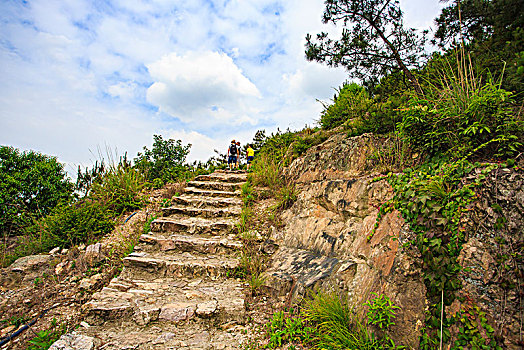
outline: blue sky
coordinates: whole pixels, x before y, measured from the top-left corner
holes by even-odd
[[[213,148],[224,149],[232,137],[244,143],[250,141],[257,129],[299,129],[318,120],[322,106],[317,100],[330,100],[335,89],[347,78],[343,69],[333,69],[304,60],[304,34],[325,31],[336,32],[337,28],[321,25],[323,0],[193,0],[189,1],[169,0],[47,0],[23,1],[5,0],[0,5],[0,144],[35,150],[55,156],[67,164],[70,172],[78,165],[90,165],[97,157],[97,148],[109,148],[120,154],[126,151],[133,158],[144,145],[151,146],[153,133],[194,144],[189,158],[204,160],[213,155]],[[409,26],[428,29],[442,5],[436,0],[402,0],[401,4]]]

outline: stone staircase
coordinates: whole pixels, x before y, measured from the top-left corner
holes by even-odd
[[[234,234],[235,223],[241,211],[240,186],[246,181],[246,173],[215,172],[209,175],[201,175],[189,183],[183,194],[172,199],[172,206],[164,209],[162,215],[151,223],[151,232],[141,235],[139,243],[131,254],[125,258],[123,271],[85,305],[87,324],[76,332],[79,336],[93,339],[96,349],[238,349],[246,337],[244,324],[246,320],[244,291],[245,283],[234,277],[239,265],[238,257],[242,244]]]

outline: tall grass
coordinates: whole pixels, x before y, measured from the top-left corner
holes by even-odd
[[[374,335],[359,318],[349,306],[346,297],[333,291],[321,291],[316,294],[306,304],[304,314],[306,321],[316,326],[316,336],[314,340],[314,349],[338,349],[342,350],[349,349],[357,349],[366,350],[395,348],[394,344],[390,342],[389,338],[385,339]]]
[[[95,200],[106,203],[109,208],[118,215],[130,210],[138,209],[145,203],[141,193],[146,181],[143,175],[137,169],[130,167],[119,165],[111,167],[109,171],[103,177],[100,182],[93,184],[91,197]]]
[[[268,187],[272,189],[279,187],[282,181],[281,174],[282,168],[279,164],[276,158],[265,153],[261,153],[255,160],[252,167],[252,173],[250,174],[250,178],[254,186],[263,186]]]

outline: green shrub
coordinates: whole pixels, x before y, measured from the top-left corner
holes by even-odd
[[[522,139],[524,135],[522,120],[517,117],[513,109],[514,103],[513,94],[502,89],[491,81],[481,85],[469,71],[456,74],[448,70],[442,73],[442,82],[431,89],[425,98],[415,97],[409,102],[409,107],[404,110],[402,121],[399,125],[399,129],[406,141],[415,149],[431,156],[444,154],[453,157],[462,157],[474,154],[483,158],[512,156],[522,149]]]
[[[369,96],[365,88],[355,83],[344,83],[341,88],[337,90],[338,96],[335,94],[333,101],[333,104],[324,106],[324,110],[321,114],[320,124],[323,129],[332,129],[348,121],[359,117],[367,113],[368,109],[372,104],[372,100]]]
[[[399,309],[399,307],[394,305],[391,301],[386,295],[382,294],[380,296],[376,293],[372,293],[375,297],[365,303],[365,305],[369,307],[367,314],[369,324],[379,327],[382,330],[386,330],[390,328],[394,324],[393,320],[396,316],[394,309]]]
[[[137,169],[118,165],[104,175],[100,182],[93,184],[91,198],[105,204],[110,210],[119,215],[127,211],[140,208],[144,203],[141,192],[145,184],[145,180],[143,176]]]
[[[22,152],[14,147],[0,146],[0,231],[7,235],[19,233],[36,220],[46,215],[61,202],[70,202],[73,198],[73,184],[65,173],[63,164],[59,163],[56,158],[32,151]]]
[[[54,211],[45,218],[41,220],[32,228],[33,235],[33,243],[38,251],[47,251],[57,246],[66,247],[72,246],[78,244],[90,242],[101,236],[110,233],[113,229],[115,225],[112,211],[107,206],[100,202],[87,199],[71,205],[63,205],[56,207]]]
[[[165,183],[171,181],[177,180],[184,177],[184,174],[188,171],[188,167],[184,163],[189,152],[191,144],[183,146],[181,140],[172,140],[174,139],[165,140],[159,135],[154,135],[154,142],[151,151],[146,147],[143,148],[143,153],[138,153],[135,159],[135,167],[143,173],[150,182],[157,178],[161,179]]]
[[[314,328],[308,326],[305,320],[299,316],[279,311],[274,314],[270,322],[266,326],[266,332],[270,342],[264,347],[272,349],[290,343],[301,343],[310,344],[314,337]],[[292,349],[291,345],[288,349]]]

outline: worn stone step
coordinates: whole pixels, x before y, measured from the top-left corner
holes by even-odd
[[[205,197],[218,197],[225,198],[236,197],[240,197],[241,193],[240,190],[234,191],[226,191],[210,190],[206,190],[190,186],[185,188],[184,193],[187,195]]]
[[[217,181],[191,181],[187,183],[189,187],[194,187],[200,189],[206,190],[225,191],[233,191],[240,190],[242,183],[236,182],[238,183],[233,183]]]
[[[134,321],[109,321],[101,326],[92,326],[88,328],[81,328],[72,334],[68,334],[62,337],[72,337],[68,344],[75,345],[81,341],[90,340],[95,344],[104,344],[100,347],[89,347],[89,349],[118,350],[168,350],[230,350],[247,349],[249,339],[253,336],[251,327],[233,322],[228,322],[217,327],[212,327],[203,322],[193,322],[194,319],[188,322],[151,322],[144,326],[137,325]],[[72,345],[69,349],[76,349]],[[58,349],[65,349],[64,346]]]
[[[110,320],[131,320],[142,326],[152,323],[159,323],[164,322],[177,323],[192,320],[204,320],[208,323],[222,323],[232,321],[241,323],[245,321],[244,290],[244,283],[233,279],[221,281],[214,281],[199,279],[173,278],[159,278],[152,280],[146,280],[118,277],[112,280],[109,285],[93,295],[93,299],[84,306],[89,324],[98,325]]]
[[[212,219],[193,217],[195,218],[173,217],[161,217],[151,221],[151,231],[160,233],[165,232],[178,232],[190,234],[211,234],[215,235],[228,233],[232,231],[235,226],[235,220],[226,218],[220,219]]]
[[[144,244],[139,246],[136,248],[146,248],[140,250],[149,251],[156,249],[163,251],[186,252],[196,252],[204,254],[226,254],[234,252],[242,248],[242,243],[236,239],[234,235],[224,236],[218,236],[206,237],[190,235],[173,234],[168,236],[161,235],[141,234],[139,241]]]
[[[183,195],[181,196],[177,196],[172,198],[172,204],[174,205],[191,207],[198,208],[226,208],[230,207],[235,208],[241,208],[242,202],[240,198],[233,197],[227,198],[212,197],[194,196]]]
[[[233,257],[214,255],[202,255],[195,252],[191,253],[187,252],[180,253],[158,252],[134,252],[124,259],[124,269],[121,274],[126,277],[143,279],[167,277],[182,277],[191,278],[198,277],[216,279],[234,276],[239,266],[239,259]]]
[[[233,183],[237,183],[246,182],[247,180],[247,173],[220,173],[216,172],[211,174],[205,175],[200,175],[195,178],[195,181],[226,182]]]
[[[240,215],[241,211],[241,207],[219,208],[200,208],[180,206],[170,206],[172,207],[162,208],[162,213],[164,217],[174,215],[193,217],[214,218],[218,218],[231,217]]]

